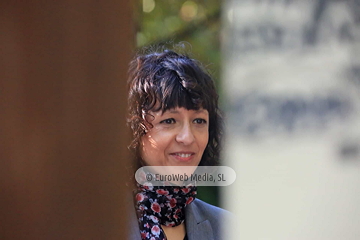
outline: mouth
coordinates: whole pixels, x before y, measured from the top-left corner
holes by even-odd
[[[169,154],[174,157],[176,160],[181,161],[188,161],[192,160],[195,155],[195,153],[193,152],[177,152]]]

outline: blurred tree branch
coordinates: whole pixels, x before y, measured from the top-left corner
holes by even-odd
[[[170,34],[170,35],[145,44],[139,47],[140,48],[152,45],[156,46],[157,45],[162,45],[176,41],[178,39],[184,39],[190,36],[195,32],[208,27],[218,22],[220,18],[221,11],[220,7],[213,12],[202,19],[197,21],[195,21],[191,24],[187,24],[181,29],[175,32]]]

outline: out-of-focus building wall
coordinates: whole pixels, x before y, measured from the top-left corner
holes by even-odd
[[[225,157],[229,166],[233,167],[237,174],[236,183],[226,189],[224,200],[229,207],[237,216],[237,220],[231,228],[231,239],[264,240],[314,239],[319,240],[360,239],[360,76],[360,1],[310,0],[244,0],[242,1],[227,1],[223,9],[224,33],[223,57],[223,78],[226,95],[227,129],[227,139],[225,143]]]
[[[66,0],[62,1],[0,1],[0,240],[35,240],[104,239],[111,240],[126,239],[128,219],[127,213],[126,184],[130,179],[126,168],[130,165],[127,147],[129,141],[128,130],[126,126],[126,74],[131,54],[133,34],[130,1],[102,0]]]

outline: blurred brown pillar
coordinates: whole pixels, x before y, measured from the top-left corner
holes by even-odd
[[[37,239],[126,239],[125,224],[126,217],[124,204],[125,172],[128,160],[126,148],[128,142],[125,124],[126,100],[126,70],[132,46],[131,17],[130,1],[112,0],[87,0],[41,1],[1,1],[0,8],[0,239]]]

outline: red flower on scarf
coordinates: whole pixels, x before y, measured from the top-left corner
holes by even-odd
[[[161,189],[156,190],[157,193],[161,195],[167,195],[170,193],[168,191]]]
[[[189,197],[186,202],[187,206],[189,204],[194,200],[193,197]]]
[[[155,202],[151,204],[151,208],[154,212],[159,213],[161,210],[161,208],[159,204]]]
[[[191,190],[188,188],[183,188],[181,189],[184,194],[185,192],[185,194],[189,192]]]
[[[173,208],[176,206],[177,200],[175,198],[171,198],[170,203],[170,207]]]
[[[156,225],[152,227],[151,232],[153,235],[158,236],[160,234],[160,230],[159,226]]]
[[[136,201],[141,202],[143,201],[145,197],[144,196],[142,193],[138,193],[137,195],[136,193]]]
[[[150,218],[154,223],[158,223],[159,221],[159,219],[155,216],[151,215]]]
[[[147,236],[148,238],[149,233],[147,232],[141,232],[141,237],[142,239],[146,239]]]
[[[169,227],[171,227],[175,226],[175,223],[172,222],[172,223],[167,222],[165,225]]]

